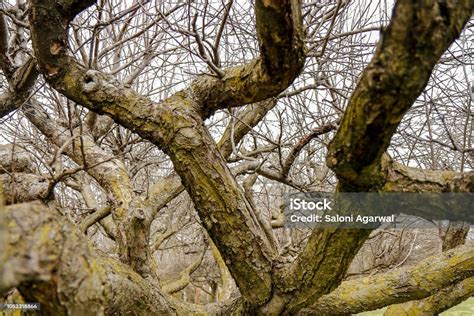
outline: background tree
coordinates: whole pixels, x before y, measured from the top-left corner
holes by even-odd
[[[391,305],[386,314],[415,310],[434,314],[459,303],[473,294],[474,250],[471,244],[463,245],[470,227],[464,223],[433,222],[431,228],[421,231],[404,228],[290,230],[282,228],[281,195],[293,191],[473,192],[473,164],[470,68],[472,58],[471,1],[398,1],[393,7],[370,2],[238,1],[211,1],[162,4],[152,2],[32,0],[26,3],[2,3],[0,30],[0,64],[3,74],[1,163],[2,203],[9,204],[0,211],[0,291],[9,300],[40,301],[43,314],[181,314],[185,313],[236,314],[349,314]]]

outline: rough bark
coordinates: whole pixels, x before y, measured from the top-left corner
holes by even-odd
[[[49,183],[46,178],[35,173],[35,167],[33,163],[31,155],[17,145],[0,145],[0,182],[3,187],[3,203],[8,204],[27,202],[39,199],[45,199],[49,189]]]
[[[429,210],[426,206],[419,209],[414,208],[405,210],[405,214],[417,216],[432,220],[446,220],[467,221],[472,222],[474,219],[474,214],[461,207],[445,208],[447,207],[435,207],[441,205],[445,206],[446,197],[438,193],[454,193],[450,196],[455,198],[454,194],[461,193],[474,193],[474,172],[461,172],[421,169],[408,167],[398,163],[391,161],[386,164],[387,176],[386,181],[382,188],[382,192],[399,192],[414,193],[429,192],[434,194],[426,195],[428,204],[432,206]],[[457,240],[466,236],[462,233],[456,238],[456,229],[452,228],[447,236],[446,242],[450,244],[443,245],[443,250],[447,250],[459,245],[454,239],[451,244],[449,239],[454,238]]]
[[[467,0],[459,1],[455,0],[443,1],[428,0],[420,1],[401,0],[396,3],[391,22],[383,34],[379,42],[374,56],[362,75],[351,97],[340,127],[329,147],[327,163],[336,173],[341,182],[346,183],[354,189],[371,187],[375,184],[383,185],[386,173],[382,165],[382,156],[385,152],[392,136],[404,115],[427,84],[433,68],[443,53],[459,35],[465,24],[471,16],[474,5],[473,1]]]
[[[232,153],[233,148],[231,134],[235,135],[233,141],[237,145],[249,131],[259,123],[264,117],[276,104],[276,100],[272,99],[249,105],[236,115],[235,124],[233,127],[229,124],[225,130],[221,138],[217,144],[219,150],[224,159],[228,160]],[[149,196],[143,201],[142,205],[152,214],[151,218],[155,217],[156,213],[172,200],[185,190],[181,183],[179,176],[174,174],[165,179],[162,179],[151,186]]]
[[[203,120],[218,109],[259,101],[278,94],[290,84],[299,73],[303,64],[302,28],[298,0],[275,1],[256,0],[257,29],[261,54],[258,59],[243,66],[224,70],[221,79],[208,76],[197,79],[190,88],[179,92],[158,104],[137,94],[103,73],[85,69],[67,54],[67,25],[76,15],[96,1],[73,1],[31,0],[30,22],[33,46],[41,72],[55,89],[73,101],[95,112],[108,115],[120,124],[154,143],[170,156],[176,171],[194,203],[204,226],[220,251],[244,298],[247,311],[275,314],[280,312],[292,314],[309,305],[339,285],[352,259],[369,234],[369,230],[328,229],[314,231],[306,247],[294,264],[279,271],[275,264],[276,253],[273,239],[265,232],[265,227],[239,187],[219,149],[204,126]],[[356,191],[381,190],[386,180],[388,160],[381,159],[390,139],[404,114],[424,87],[438,58],[457,36],[471,14],[474,3],[470,1],[414,1],[401,0],[396,5],[391,23],[382,38],[372,61],[364,73],[350,101],[339,130],[329,149],[328,163],[340,180],[339,191]]]
[[[312,233],[305,248],[298,256],[297,260],[288,267],[283,269],[277,276],[274,281],[281,294],[278,298],[280,302],[275,299],[275,306],[284,305],[279,308],[272,306],[271,308],[283,309],[282,312],[289,314],[294,314],[304,307],[310,305],[314,302],[321,296],[332,291],[338,286],[353,258],[372,230],[366,229],[315,229]],[[270,302],[269,306],[274,303]]]
[[[301,314],[326,315],[353,314],[376,309],[389,305],[426,297],[436,292],[440,289],[459,281],[470,278],[474,275],[474,248],[470,246],[462,246],[448,252],[428,258],[413,266],[401,268],[377,275],[342,282],[337,289],[322,297],[309,309],[303,310]]]
[[[446,251],[454,248],[465,243],[468,234],[470,229],[470,224],[465,222],[450,222],[446,230],[442,236],[442,251]]]
[[[430,315],[439,313],[461,302],[474,294],[474,282],[472,277],[459,282],[453,282],[454,284],[440,290],[433,295],[422,300],[412,301],[401,304],[393,305],[388,308],[385,314],[388,315],[408,315],[414,313],[424,315]],[[442,250],[447,251],[465,243],[465,239],[469,231],[470,225],[463,222],[450,222],[446,230],[442,236]]]
[[[190,91],[179,92],[161,103],[156,104],[126,88],[100,72],[83,70],[76,61],[66,55],[67,31],[64,23],[69,21],[84,8],[94,1],[80,1],[62,2],[33,0],[30,17],[33,45],[41,72],[54,88],[72,100],[96,112],[109,115],[117,122],[156,144],[169,155],[184,185],[194,202],[205,227],[223,255],[244,297],[252,304],[259,305],[268,300],[271,294],[271,260],[275,255],[272,242],[262,233],[263,227],[241,191],[202,121],[203,112],[210,114],[214,108],[202,98],[196,98],[197,85]],[[260,41],[262,57],[255,63],[244,66],[245,72],[232,75],[230,81],[222,80],[224,88],[229,81],[234,88],[237,81],[247,82],[244,87],[235,91],[242,93],[250,88],[254,91],[265,90],[250,97],[245,97],[234,94],[236,102],[252,102],[267,98],[269,93],[263,85],[253,87],[247,83],[260,84],[255,78],[263,78],[268,87],[275,78],[271,92],[277,94],[288,86],[301,69],[302,63],[301,21],[298,1],[257,1],[257,26],[262,34]],[[277,29],[273,33],[282,39],[276,42],[264,34],[272,27]],[[286,70],[278,69],[278,75],[274,66],[282,63]],[[221,88],[222,96],[233,95]]]
[[[40,315],[68,315],[79,316],[92,314],[107,315],[225,315],[242,313],[244,307],[242,299],[236,298],[219,303],[202,306],[183,303],[164,293],[153,284],[136,273],[130,267],[113,258],[97,252],[80,230],[61,215],[52,211],[39,202],[30,202],[0,208],[0,296],[16,286],[26,301],[39,302],[41,306]]]
[[[303,48],[303,31],[299,0],[256,0],[255,5],[257,32],[260,49],[260,57],[243,66],[225,69],[223,78],[217,78],[209,76],[200,77],[192,83],[191,90],[196,101],[202,105],[202,112],[204,117],[209,116],[218,109],[239,106],[265,100],[270,97],[275,97],[289,86],[300,73],[304,64],[305,58]]]
[[[408,167],[396,162],[391,162],[388,167],[387,177],[383,189],[384,192],[474,192],[474,172],[461,172],[421,169]]]
[[[150,275],[149,267],[149,254],[147,250],[147,241],[145,237],[149,235],[145,226],[144,231],[139,233],[133,229],[137,221],[135,210],[132,207],[132,201],[134,196],[129,175],[122,161],[106,152],[97,145],[91,135],[77,127],[73,130],[72,134],[66,129],[56,124],[38,104],[32,100],[25,108],[25,115],[35,127],[53,143],[62,150],[61,154],[65,154],[78,165],[83,167],[104,189],[113,205],[112,214],[118,229],[118,236],[117,240],[120,249],[119,253],[123,262],[131,264],[143,275]]]
[[[27,57],[21,65],[16,65],[9,52],[13,47],[10,47],[10,43],[9,29],[5,19],[4,13],[0,11],[0,67],[8,83],[8,87],[4,93],[0,97],[0,118],[4,117],[21,106],[28,98],[31,90],[35,83],[39,73],[36,68],[36,63],[33,57]],[[0,6],[3,10],[5,7],[2,1]]]
[[[49,188],[49,182],[44,177],[28,173],[11,173],[9,174],[0,174],[0,181],[3,185],[4,200],[5,204],[10,204],[26,202],[45,198]]]
[[[9,86],[8,90],[4,94],[0,95],[0,118],[4,117],[24,104],[28,100],[31,90],[35,83],[38,76],[38,72],[36,68],[36,64],[34,58],[28,58],[22,66],[15,70],[10,77],[7,75]]]
[[[426,85],[434,66],[442,54],[459,35],[464,25],[470,17],[474,6],[474,1],[455,1],[439,2],[430,0],[414,2],[406,0],[396,2],[391,22],[383,34],[374,56],[362,75],[357,86],[350,99],[339,128],[328,149],[327,164],[337,175],[339,182],[338,191],[380,191],[387,180],[388,158],[383,156],[395,131],[403,116]],[[298,259],[289,270],[301,276],[298,280],[303,285],[296,292],[285,310],[292,314],[305,305],[311,304],[324,294],[337,287],[352,259],[371,231],[342,229],[332,230],[314,231]],[[285,284],[282,288],[291,288],[293,273],[287,273],[283,279]],[[275,303],[279,305],[286,303]]]
[[[68,221],[37,202],[19,204],[2,208],[0,212],[0,237],[0,249],[2,249],[0,260],[0,294],[16,286],[26,300],[41,303],[41,315],[84,315],[92,313],[115,314],[175,314],[176,310],[170,305],[161,293],[127,266],[112,258],[97,254],[84,235]]]
[[[0,145],[0,174],[11,172],[34,173],[35,168],[32,162],[31,156],[22,148],[17,145],[9,145]]]
[[[470,277],[443,289],[439,291],[435,294],[425,299],[417,301],[410,302],[407,304],[393,305],[388,308],[384,315],[387,316],[399,316],[418,315],[425,316],[436,315],[460,303],[474,295],[474,277]]]

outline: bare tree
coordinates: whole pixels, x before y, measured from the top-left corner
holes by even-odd
[[[1,210],[0,215],[0,292],[12,299],[20,294],[26,301],[40,302],[42,314],[293,314],[350,314],[391,305],[386,314],[415,308],[425,313],[439,313],[473,295],[474,247],[464,243],[469,229],[466,223],[454,222],[435,230],[432,256],[410,260],[419,232],[337,228],[290,230],[282,228],[281,195],[287,191],[392,192],[473,192],[471,87],[467,60],[473,51],[465,39],[472,37],[473,1],[399,0],[392,8],[367,2],[276,0],[153,3],[149,1],[85,0],[34,0],[3,3],[0,12],[0,60],[4,90],[0,102],[4,146],[0,147]],[[396,241],[399,245],[396,255],[386,255]],[[376,244],[372,262],[364,255]]]

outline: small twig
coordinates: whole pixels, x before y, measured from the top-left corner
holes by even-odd
[[[199,56],[203,59],[210,68],[219,78],[223,78],[225,74],[219,67],[214,64],[214,63],[209,57],[206,51],[206,49],[202,40],[202,39],[199,34],[198,34],[196,25],[197,15],[195,15],[192,21],[192,25],[193,31],[192,35],[196,40],[198,47]]]

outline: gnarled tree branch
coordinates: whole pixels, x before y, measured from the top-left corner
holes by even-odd
[[[145,310],[152,314],[174,314],[174,309],[161,292],[125,265],[112,258],[98,255],[82,233],[65,219],[54,213],[39,203],[18,204],[2,208],[0,212],[0,237],[0,249],[4,250],[0,253],[0,294],[16,286],[27,300],[41,303],[41,311],[46,314],[62,315],[70,313],[77,314],[87,314],[91,311],[101,311],[106,314],[127,314],[141,310]]]
[[[41,72],[53,87],[70,99],[96,112],[109,115],[117,122],[156,144],[169,155],[185,187],[190,195],[209,234],[223,254],[245,299],[253,304],[261,304],[271,296],[271,260],[276,255],[273,241],[262,233],[262,224],[240,189],[203,123],[202,99],[196,98],[196,93],[189,90],[177,93],[158,105],[119,84],[110,77],[96,71],[86,71],[72,58],[67,55],[67,28],[63,25],[83,9],[95,1],[70,1],[32,0],[30,19],[33,45]],[[263,78],[273,75],[279,78],[278,87],[270,92],[277,93],[288,86],[301,69],[300,59],[285,53],[279,54],[295,47],[302,52],[300,37],[301,23],[298,1],[257,1],[258,29],[265,49],[263,55],[272,58],[275,53],[278,60],[270,61],[265,57],[251,67],[255,67]],[[290,72],[282,71],[282,78],[275,67],[280,64],[290,68]],[[267,36],[271,25],[277,28],[272,34],[277,35],[281,41]],[[282,27],[266,23],[276,21],[283,23]],[[262,100],[270,96],[262,93]],[[295,60],[298,67],[293,67]],[[245,88],[239,91],[244,94]]]
[[[423,298],[437,292],[439,288],[443,288],[456,282],[474,276],[474,248],[470,246],[461,246],[450,251],[426,259],[414,266],[409,266],[378,275],[342,282],[340,286],[329,294],[323,296],[309,309],[305,310],[308,314],[323,315],[352,314],[380,308],[392,304]]]
[[[239,106],[264,100],[270,97],[275,97],[289,86],[300,73],[305,62],[303,39],[303,31],[299,0],[255,0],[255,7],[257,32],[260,48],[260,57],[245,65],[232,68],[224,69],[222,79],[209,76],[203,76],[195,80],[190,88],[194,97],[201,105],[204,117],[208,117],[218,109]]]
[[[415,2],[407,0],[401,0],[396,3],[391,22],[382,36],[375,53],[369,65],[364,71],[355,90],[352,95],[338,131],[330,145],[327,160],[328,166],[334,170],[342,183],[353,188],[366,188],[384,184],[386,171],[382,165],[382,156],[385,152],[392,136],[404,115],[427,84],[433,68],[443,53],[459,35],[465,24],[471,16],[474,4],[471,0],[454,0],[444,1],[428,0]]]
[[[386,311],[384,315],[387,316],[412,315],[436,315],[458,304],[474,295],[474,277],[470,277],[445,288],[426,298],[418,301],[413,301],[403,304],[391,305]]]
[[[338,176],[338,191],[373,191],[380,190],[386,181],[389,162],[384,156],[392,136],[406,111],[410,108],[427,83],[433,68],[442,54],[457,37],[471,16],[474,8],[474,2],[469,0],[455,0],[445,1],[427,0],[421,1],[399,0],[394,7],[392,19],[379,42],[374,56],[362,75],[355,90],[352,95],[337,132],[328,149],[327,164]],[[282,291],[296,291],[286,310],[293,312],[316,301],[320,296],[333,290],[341,281],[349,264],[369,234],[370,230],[334,229],[314,230],[305,247],[293,265],[284,272]]]

